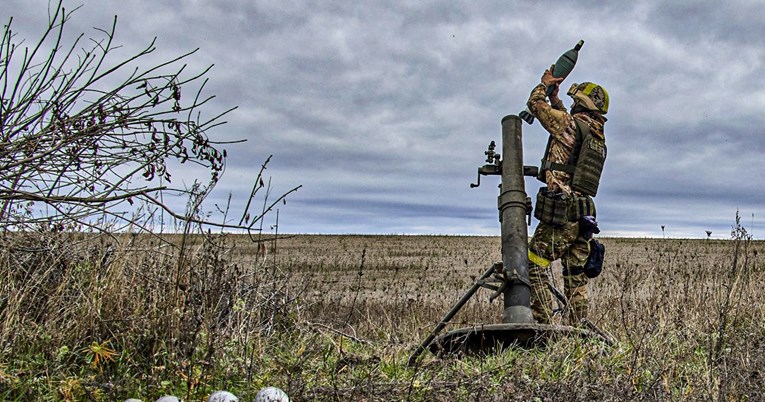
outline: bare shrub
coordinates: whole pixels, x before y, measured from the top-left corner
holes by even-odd
[[[271,157],[262,164],[239,222],[230,223],[228,206],[217,215],[203,211],[203,203],[224,172],[227,152],[208,135],[233,108],[205,118],[202,113],[214,97],[203,94],[209,68],[190,73],[185,63],[194,51],[153,64],[154,43],[128,57],[114,60],[118,47],[113,43],[117,20],[86,42],[84,34],[66,44],[65,27],[74,14],[58,2],[51,5],[51,16],[40,38],[29,46],[12,31],[13,17],[4,25],[0,53],[0,275],[0,399],[30,400],[51,393],[39,378],[54,370],[69,379],[57,389],[64,399],[117,400],[129,390],[148,385],[155,394],[163,388],[184,389],[188,397],[202,393],[211,383],[254,370],[260,337],[287,330],[295,324],[296,292],[277,266],[267,266],[264,260],[241,260],[224,229],[249,233],[244,242],[258,244],[263,218],[294,189],[274,198],[262,175]],[[171,174],[182,164],[191,164],[205,175],[187,188],[176,185]],[[171,196],[184,197],[189,201],[184,212],[165,202]],[[252,211],[256,199],[262,197],[262,210]],[[8,373],[24,372],[25,379]]]
[[[2,100],[0,121],[0,227],[7,228],[37,222],[73,221],[88,225],[92,216],[106,215],[117,220],[131,220],[135,202],[147,202],[178,218],[183,218],[162,201],[169,195],[191,195],[192,189],[173,185],[171,169],[181,164],[197,165],[207,171],[208,177],[202,181],[214,187],[225,167],[226,151],[217,148],[224,143],[213,141],[208,135],[209,130],[223,123],[222,118],[234,108],[203,119],[202,110],[214,97],[202,94],[210,67],[198,72],[188,72],[185,61],[194,51],[161,62],[151,62],[150,56],[157,50],[152,43],[132,56],[113,60],[119,46],[113,43],[117,19],[106,29],[97,29],[98,35],[83,41],[84,34],[66,44],[65,30],[73,12],[66,12],[60,1],[52,9],[48,24],[39,39],[28,46],[12,31],[13,17],[4,26],[0,48],[0,76]],[[197,195],[205,188],[197,188]]]

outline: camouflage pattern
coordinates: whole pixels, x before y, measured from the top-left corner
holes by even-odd
[[[529,250],[550,261],[560,258],[563,266],[564,292],[569,302],[569,321],[575,325],[582,318],[586,318],[588,309],[586,286],[588,279],[582,271],[589,253],[589,244],[579,233],[579,221],[566,223],[562,226],[557,227],[540,222],[529,244]],[[554,105],[548,104],[545,84],[539,84],[532,91],[527,103],[528,108],[552,137],[549,152],[545,157],[551,162],[567,165],[576,144],[576,124],[574,119],[580,120],[590,127],[592,135],[605,141],[604,126],[606,119],[602,114],[587,110],[575,104],[570,115],[559,98]],[[529,270],[530,280],[532,284],[531,307],[535,319],[541,323],[549,323],[551,318],[552,296],[547,287],[549,279],[547,271],[550,267],[540,267],[530,262]],[[582,195],[570,189],[571,176],[563,171],[545,171],[545,181],[549,191],[562,192],[568,195]]]
[[[573,98],[576,102],[581,104],[590,110],[605,114],[607,113],[609,105],[609,97],[607,91],[602,87],[594,83],[589,82],[585,82],[580,84],[573,83],[567,94]]]
[[[576,125],[573,119],[579,119],[589,126],[593,135],[605,141],[604,130],[605,117],[597,113],[584,110],[569,114],[562,102],[552,105],[548,104],[544,84],[539,84],[532,91],[527,104],[528,108],[552,137],[549,153],[546,158],[551,162],[562,164],[568,163],[575,146],[576,138]],[[549,191],[560,191],[568,195],[577,194],[570,189],[570,174],[560,171],[547,171],[545,181]]]
[[[560,259],[563,266],[564,293],[569,302],[569,319],[572,324],[578,323],[581,318],[586,318],[588,305],[586,287],[588,279],[582,271],[589,253],[589,245],[586,239],[579,235],[579,222],[569,222],[560,227],[556,227],[542,223],[538,225],[529,244],[529,250],[539,256],[550,261]],[[552,296],[547,286],[549,280],[548,271],[549,267],[542,267],[529,263],[529,275],[532,287],[531,298],[531,307],[533,316],[537,322],[545,324],[549,323],[552,315]]]
[[[569,306],[567,310],[568,317],[570,325],[577,325],[580,323],[581,319],[588,318],[588,303],[586,286],[589,280],[589,278],[583,273],[575,275],[563,275],[564,285],[564,293],[569,302]]]

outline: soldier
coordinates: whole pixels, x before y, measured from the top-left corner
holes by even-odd
[[[547,185],[538,192],[534,216],[540,221],[529,244],[529,274],[532,287],[531,308],[535,321],[545,324],[550,323],[552,298],[547,286],[549,280],[547,272],[550,262],[560,258],[563,266],[564,292],[569,302],[569,318],[574,324],[587,317],[588,302],[586,288],[588,278],[584,271],[590,249],[588,240],[589,235],[579,221],[586,216],[594,223],[595,207],[592,199],[596,194],[606,154],[604,131],[605,115],[609,105],[609,98],[605,88],[593,83],[573,84],[567,93],[574,99],[570,114],[558,96],[558,87],[564,78],[554,78],[552,74],[553,66],[544,72],[540,84],[533,89],[526,105],[550,135],[538,178]],[[547,102],[547,89],[550,85],[555,88],[551,93]]]

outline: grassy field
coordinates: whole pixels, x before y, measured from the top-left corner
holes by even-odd
[[[3,237],[0,312],[0,400],[121,400],[130,396],[150,400],[171,393],[190,401],[202,401],[215,389],[227,389],[250,401],[261,386],[274,385],[284,389],[294,400],[379,401],[401,400],[424,401],[456,400],[481,401],[763,400],[760,384],[765,368],[762,287],[764,276],[760,255],[765,245],[738,231],[732,240],[637,239],[601,239],[607,248],[604,274],[590,282],[591,320],[617,341],[612,348],[596,339],[560,339],[539,350],[510,349],[490,356],[440,359],[426,352],[415,367],[407,367],[408,356],[480,274],[501,257],[499,237],[421,236],[289,236],[257,245],[245,236],[223,235],[109,237],[58,233],[26,233]],[[479,290],[446,329],[501,321],[502,299],[489,303],[487,290]],[[554,267],[552,274],[560,287],[560,271]]]

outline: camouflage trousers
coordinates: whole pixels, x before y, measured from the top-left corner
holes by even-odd
[[[550,262],[560,258],[563,268],[564,293],[569,303],[567,308],[569,324],[578,324],[581,319],[587,317],[588,304],[586,286],[589,278],[582,272],[589,253],[589,245],[586,239],[579,235],[579,222],[569,222],[560,227],[556,227],[540,222],[536,229],[532,238],[529,243],[529,251]],[[552,295],[548,287],[550,278],[548,274],[549,266],[541,266],[530,261],[529,266],[529,274],[531,285],[531,307],[533,316],[538,323],[549,324],[552,316]]]

